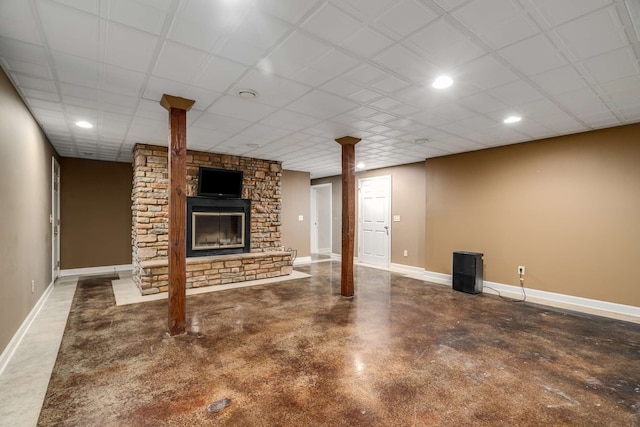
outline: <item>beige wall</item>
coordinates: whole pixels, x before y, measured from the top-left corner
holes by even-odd
[[[306,172],[300,172],[284,170],[282,174],[281,184],[282,204],[281,216],[282,222],[281,230],[282,236],[282,243],[285,247],[296,249],[298,257],[310,257],[310,174]],[[303,215],[303,221],[299,221],[299,215]]]
[[[424,238],[425,222],[425,175],[424,162],[360,172],[356,174],[356,186],[359,179],[371,177],[390,175],[392,184],[392,210],[391,215],[400,215],[400,222],[391,222],[391,263],[420,267],[424,267],[425,242]],[[333,253],[341,253],[341,227],[342,185],[340,176],[314,179],[312,185],[332,182],[333,228]],[[406,258],[403,254],[405,249],[409,252]]]
[[[61,172],[61,268],[66,269],[131,264],[131,230],[132,216],[131,211],[132,173],[132,165],[128,163],[110,162],[71,158],[62,158],[60,162]]]
[[[0,70],[0,274],[0,352],[4,349],[45,290],[51,282],[51,226],[49,220],[51,212],[51,164],[54,151],[48,141],[2,70]],[[30,291],[32,279],[34,283],[34,292]]]
[[[517,285],[517,265],[526,266],[525,287],[629,305],[640,306],[639,280],[634,269],[640,261],[640,124],[573,135],[426,160],[426,270],[451,274],[451,252],[460,250],[484,252],[485,280]]]

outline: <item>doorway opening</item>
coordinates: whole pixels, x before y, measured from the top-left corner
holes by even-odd
[[[329,183],[325,184],[311,185],[310,205],[311,225],[311,255],[312,259],[317,259],[330,258],[332,251],[332,184]]]
[[[59,277],[60,271],[60,166],[57,160],[52,155],[52,196],[50,221],[51,225],[52,247],[51,251],[52,255],[52,283]]]

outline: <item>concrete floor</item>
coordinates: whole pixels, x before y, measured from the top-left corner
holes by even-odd
[[[187,297],[189,334],[175,338],[166,337],[166,300],[116,307],[108,277],[80,278],[64,336],[40,416],[38,425],[168,425],[326,426],[489,425],[640,425],[640,324],[558,311],[526,303],[509,303],[492,296],[464,294],[392,273],[362,266],[356,266],[356,298],[346,299],[339,297],[340,263],[328,261],[295,268],[313,275],[309,278]],[[208,409],[212,403],[229,398],[230,405],[218,413]]]

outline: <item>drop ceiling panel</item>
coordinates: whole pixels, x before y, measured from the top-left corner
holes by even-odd
[[[285,166],[309,171],[313,177],[340,172],[340,147],[332,139],[349,134],[363,139],[361,149],[370,167],[387,166],[434,156],[640,121],[640,73],[636,34],[622,25],[632,23],[626,7],[610,0],[330,0],[269,0],[235,5],[221,0],[6,0],[0,3],[0,63],[60,154],[107,160],[131,161],[131,149],[136,141],[167,145],[167,112],[158,103],[164,93],[196,100],[188,115],[188,142],[196,148],[286,161]],[[431,87],[432,79],[445,72],[455,80],[451,88],[440,91]],[[255,89],[260,95],[252,101],[236,97],[237,89]],[[92,130],[77,129],[72,122],[81,118],[96,124]],[[524,120],[508,127],[501,120],[517,112]],[[431,138],[427,146],[413,143],[417,138]]]

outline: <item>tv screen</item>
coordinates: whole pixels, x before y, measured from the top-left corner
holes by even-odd
[[[241,198],[242,194],[243,178],[243,171],[219,169],[206,167],[200,167],[198,179],[198,196],[222,198]]]

